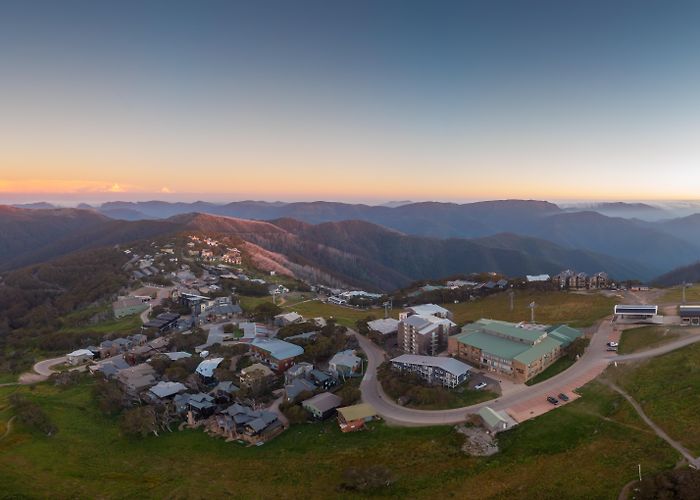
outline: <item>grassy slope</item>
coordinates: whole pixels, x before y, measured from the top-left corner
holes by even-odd
[[[333,424],[297,426],[261,448],[248,448],[211,438],[199,431],[177,432],[143,440],[122,439],[114,420],[103,417],[95,408],[86,385],[62,390],[43,384],[33,392],[23,389],[48,412],[60,430],[52,439],[33,435],[18,425],[0,445],[0,492],[43,497],[162,498],[210,497],[255,498],[289,497],[324,498],[346,495],[336,489],[345,467],[372,464],[387,465],[397,477],[397,483],[381,494],[413,498],[472,497],[476,491],[479,497],[558,497],[565,491],[568,498],[615,498],[621,486],[635,477],[638,463],[649,473],[671,467],[678,456],[646,429],[629,407],[601,386],[593,385],[586,390],[586,397],[526,423],[502,436],[503,453],[488,459],[469,458],[459,453],[459,440],[450,427],[416,428],[392,428],[378,423],[368,432],[342,435]],[[1,409],[10,390],[0,389]],[[6,421],[10,412],[0,409],[0,421]]]
[[[351,328],[355,328],[355,324],[357,320],[365,318],[370,315],[380,319],[384,314],[384,309],[372,309],[370,310],[356,309],[334,305],[316,300],[297,304],[285,308],[297,312],[306,318],[321,317],[327,318],[332,317],[337,319],[338,323]],[[395,309],[389,313],[391,317],[398,318],[399,309]]]
[[[682,288],[680,287],[669,288],[660,298],[659,303],[669,303],[680,304],[682,300]],[[696,284],[686,289],[686,302],[690,304],[695,304],[700,303],[700,285]]]
[[[682,335],[678,328],[673,328],[658,326],[644,326],[642,327],[629,329],[622,332],[618,349],[619,354],[627,354],[658,346],[677,339]]]
[[[626,389],[642,406],[646,414],[673,438],[681,442],[692,451],[695,456],[700,455],[700,394],[700,345],[696,344],[642,363],[636,368],[623,370],[620,375],[620,382]]]
[[[526,385],[533,385],[543,381],[552,377],[564,371],[570,367],[575,361],[565,356],[561,358],[556,361],[542,372],[526,382]]]
[[[535,316],[537,322],[550,324],[559,323],[566,323],[575,327],[583,327],[590,326],[598,320],[612,313],[615,300],[597,293],[583,294],[564,292],[551,292],[517,291],[514,298],[514,310],[510,312],[510,299],[506,293],[500,293],[472,302],[465,302],[457,304],[443,305],[454,313],[455,322],[459,324],[476,321],[481,318],[486,318],[517,322],[530,320],[530,313],[529,304],[534,301],[537,305]]]

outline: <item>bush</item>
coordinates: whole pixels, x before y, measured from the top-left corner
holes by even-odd
[[[299,405],[295,404],[283,410],[284,415],[285,415],[291,424],[299,424],[304,423],[308,420],[308,415],[306,411]]]
[[[140,406],[126,411],[122,416],[121,425],[122,431],[127,435],[144,437],[151,433],[157,434],[157,419],[155,409],[150,406]]]
[[[335,394],[342,399],[342,406],[348,406],[353,404],[359,400],[361,396],[361,392],[358,388],[350,384],[346,384]]]
[[[22,394],[13,394],[9,397],[9,401],[19,421],[23,424],[48,436],[52,436],[58,431],[57,427],[53,424],[48,416],[39,405],[28,400]]]
[[[106,414],[116,414],[122,410],[126,403],[126,398],[120,386],[114,381],[98,378],[95,385],[93,387],[93,396],[96,400],[101,411]]]

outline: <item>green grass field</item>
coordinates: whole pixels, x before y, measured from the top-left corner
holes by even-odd
[[[524,321],[530,321],[530,313],[529,304],[534,301],[537,305],[535,313],[535,322],[552,324],[557,323],[566,323],[575,327],[585,327],[590,326],[600,319],[611,314],[616,301],[599,293],[581,294],[577,293],[561,292],[516,291],[514,299],[514,309],[510,312],[510,297],[504,292],[471,302],[465,302],[457,304],[444,304],[443,306],[453,311],[455,323],[462,324],[475,321],[481,318],[496,319],[515,322]]]
[[[257,297],[245,296],[239,296],[240,304],[244,311],[250,311],[260,304],[266,302],[272,302],[272,297],[270,296]]]
[[[284,306],[284,309],[297,312],[306,318],[322,317],[327,318],[333,317],[337,320],[338,324],[355,329],[355,324],[357,320],[363,319],[370,315],[381,319],[384,315],[384,309],[375,309],[365,310],[339,306],[322,302],[318,300],[311,301],[300,303],[289,306]],[[391,317],[398,318],[399,309],[395,309],[389,313]]]
[[[674,287],[668,289],[659,299],[659,303],[665,303],[682,304],[682,287]],[[700,303],[700,284],[696,284],[686,289],[686,302],[695,304]]]
[[[674,439],[682,443],[696,455],[700,455],[700,382],[700,344],[692,345],[644,362],[635,367],[626,367],[619,369],[618,381],[641,405],[648,416]]]
[[[132,334],[138,331],[142,325],[140,315],[136,314],[117,319],[113,319],[94,324],[75,327],[66,327],[59,330],[59,333],[73,334],[92,333],[104,335],[110,334],[123,335]]]
[[[249,448],[209,437],[200,431],[175,432],[139,440],[122,438],[114,419],[103,417],[92,402],[88,385],[61,389],[47,385],[18,389],[42,406],[60,430],[51,438],[35,435],[18,424],[0,444],[0,490],[4,495],[61,498],[221,498],[303,498],[357,497],[338,488],[344,468],[376,464],[388,467],[397,478],[394,485],[373,495],[410,498],[472,498],[477,491],[479,498],[616,498],[620,488],[636,476],[638,462],[647,474],[672,467],[678,457],[673,450],[649,432],[626,403],[603,387],[595,383],[585,388],[583,398],[515,428],[499,437],[503,452],[490,458],[469,458],[460,452],[460,439],[451,427],[395,428],[375,423],[369,431],[342,435],[334,423],[296,426],[265,446]],[[0,389],[0,423],[11,417],[5,403],[10,389]]]
[[[682,335],[679,327],[649,326],[643,326],[622,331],[618,349],[618,354],[627,354],[655,347],[677,339]]]

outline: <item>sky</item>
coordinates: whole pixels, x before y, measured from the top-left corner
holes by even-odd
[[[700,2],[692,1],[367,1],[122,1],[118,2],[17,0],[0,4],[0,201],[154,199],[231,201],[239,199],[373,201],[406,200],[460,201],[503,198],[566,200],[698,200],[700,163]]]

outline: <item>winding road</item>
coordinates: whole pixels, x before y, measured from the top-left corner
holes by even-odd
[[[543,403],[547,396],[554,395],[580,387],[597,377],[612,362],[636,361],[661,355],[700,341],[700,334],[692,335],[650,350],[626,355],[619,355],[606,351],[606,344],[613,331],[613,325],[609,317],[600,322],[592,336],[589,346],[579,360],[566,370],[544,381],[532,386],[519,385],[515,391],[490,401],[455,409],[431,411],[407,408],[397,404],[385,394],[377,378],[377,368],[386,358],[386,354],[382,349],[365,337],[353,332],[368,359],[367,371],[360,385],[363,401],[372,405],[385,420],[392,424],[406,426],[424,426],[462,423],[471,414],[486,406],[499,410],[506,410],[521,406],[527,406],[534,401]]]

